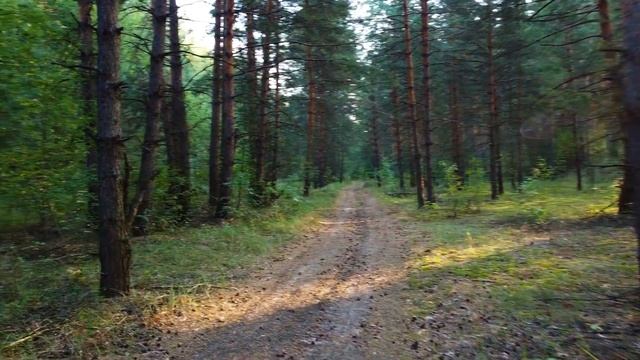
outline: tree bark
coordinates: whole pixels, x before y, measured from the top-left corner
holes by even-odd
[[[305,50],[306,52],[306,63],[305,61],[307,77],[308,102],[307,107],[307,121],[306,138],[307,142],[306,149],[306,156],[304,169],[304,173],[303,196],[309,196],[311,184],[311,172],[314,161],[314,132],[316,109],[316,86],[314,76],[314,69],[311,54],[311,47],[307,45]]]
[[[408,0],[403,0],[402,4],[405,52],[404,53],[406,65],[407,89],[408,101],[409,121],[412,127],[412,140],[414,163],[414,167],[416,186],[417,206],[421,209],[424,205],[424,179],[422,174],[420,148],[418,137],[418,124],[416,106],[416,98],[414,82],[414,69],[413,62],[410,26],[409,17]]]
[[[278,31],[275,36],[275,53],[274,66],[275,66],[274,81],[275,85],[274,96],[273,120],[271,154],[271,162],[268,180],[271,185],[274,189],[278,178],[279,163],[280,121],[281,102],[280,89],[280,60],[281,62],[280,53],[280,35]]]
[[[158,143],[160,116],[162,107],[164,87],[163,71],[165,47],[167,10],[166,5],[166,0],[153,0],[151,6],[153,35],[150,59],[149,80],[146,104],[146,120],[144,137],[141,156],[140,169],[136,193],[127,215],[127,225],[131,227],[132,233],[137,236],[145,234],[147,230],[148,216],[147,212],[151,206],[151,197],[153,190],[153,182],[156,175],[155,162],[156,151]]]
[[[393,132],[395,143],[396,165],[397,169],[397,173],[399,184],[400,189],[404,190],[405,186],[404,181],[403,151],[402,130],[398,116],[399,106],[399,101],[398,96],[397,89],[394,85],[390,95],[392,103],[392,120]]]
[[[631,170],[634,189],[640,189],[640,45],[640,0],[623,0],[622,5],[623,22],[625,55],[624,78],[624,106],[627,119],[628,157],[628,166]],[[635,219],[634,226],[638,238],[637,256],[639,268],[638,279],[640,281],[640,191],[633,191],[633,207]]]
[[[431,110],[431,101],[432,101],[430,88],[431,84],[430,75],[429,45],[430,47],[429,32],[429,7],[428,0],[421,0],[421,35],[423,79],[423,100],[424,104],[423,125],[424,160],[425,174],[425,182],[426,198],[427,202],[432,203],[436,201],[434,192],[433,179],[432,159],[431,152],[432,143],[431,134],[432,131],[430,114]]]
[[[220,184],[219,177],[220,157],[219,159],[220,127],[222,100],[221,94],[222,90],[222,81],[221,74],[222,66],[221,25],[221,21],[223,10],[223,0],[216,0],[215,5],[214,44],[213,74],[212,85],[212,105],[210,138],[209,157],[209,195],[208,200],[210,215],[215,217],[215,211],[218,199],[219,188]]]
[[[216,218],[223,219],[230,217],[230,205],[232,194],[232,182],[234,158],[235,149],[234,148],[234,94],[233,71],[233,26],[235,18],[234,9],[234,0],[226,0],[224,18],[224,41],[223,45],[224,52],[223,75],[223,113],[221,154],[222,162],[220,178],[221,183],[216,213]]]
[[[120,68],[120,39],[121,29],[118,25],[119,2],[107,0],[97,0],[98,18],[97,32],[98,42],[98,61],[97,103],[98,109],[97,140],[99,197],[99,251],[101,268],[100,275],[100,291],[103,296],[111,297],[128,294],[130,287],[130,277],[131,251],[125,225],[124,202],[122,191],[122,176],[120,167],[123,151],[123,144],[121,124],[121,95],[122,85],[119,78]]]
[[[450,104],[451,130],[452,158],[453,162],[456,166],[456,174],[461,184],[463,184],[465,179],[464,154],[463,151],[463,137],[462,128],[459,110],[458,92],[457,79],[453,79],[450,84],[449,89],[451,99]]]
[[[99,188],[97,180],[94,175],[96,171],[97,159],[96,140],[95,142],[96,122],[95,98],[96,88],[96,73],[92,70],[95,66],[95,58],[94,49],[93,30],[91,22],[91,13],[94,0],[78,0],[78,33],[80,46],[80,55],[81,97],[82,101],[81,114],[86,121],[85,134],[85,138],[87,150],[85,162],[87,173],[91,175],[88,181],[88,206],[89,222],[93,227],[98,221],[98,196]]]
[[[272,20],[271,13],[273,9],[273,0],[267,0],[264,10],[264,17],[267,21],[262,38],[262,53],[263,57],[262,66],[262,71],[260,83],[260,98],[258,116],[258,125],[256,143],[257,151],[255,160],[256,162],[255,172],[256,182],[254,191],[256,196],[257,204],[263,206],[267,204],[266,193],[265,168],[267,151],[267,129],[268,131],[267,120],[268,100],[270,89],[270,76],[271,60],[270,56],[271,36],[271,22]]]
[[[497,199],[500,192],[500,187],[499,183],[501,177],[498,173],[500,170],[499,138],[499,120],[497,104],[497,85],[494,65],[493,44],[493,27],[492,0],[489,0],[487,8],[488,20],[487,45],[488,54],[489,90],[489,102],[490,106],[489,113],[489,158],[490,165],[489,176],[491,188],[491,199]]]
[[[189,130],[187,120],[184,89],[182,84],[183,72],[179,26],[178,6],[175,0],[170,0],[169,19],[170,64],[171,92],[171,112],[169,122],[168,136],[173,140],[166,143],[174,146],[167,146],[167,153],[170,176],[169,193],[175,196],[175,204],[177,208],[178,221],[184,222],[187,217],[190,205],[190,159]]]
[[[372,150],[372,166],[374,171],[374,175],[378,187],[382,187],[381,168],[381,160],[380,145],[378,131],[378,110],[377,110],[375,97],[372,96],[370,99],[373,105],[371,112],[370,127],[370,138]]]

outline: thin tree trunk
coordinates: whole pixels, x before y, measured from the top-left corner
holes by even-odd
[[[408,104],[409,116],[409,121],[412,127],[412,139],[415,177],[416,181],[416,192],[418,209],[424,207],[424,180],[422,174],[420,148],[418,137],[418,124],[416,106],[416,97],[414,83],[414,70],[412,54],[411,34],[410,29],[409,17],[408,0],[403,0],[402,4],[403,10],[404,41],[407,81]]]
[[[306,66],[308,95],[307,114],[307,121],[306,138],[307,142],[306,151],[306,156],[304,172],[303,196],[309,196],[311,184],[311,172],[313,164],[314,146],[314,121],[316,110],[315,97],[316,87],[315,83],[312,58],[311,57],[311,50],[310,46],[306,46]]]
[[[425,174],[425,180],[426,198],[427,202],[432,203],[436,201],[434,192],[431,148],[432,144],[431,133],[432,132],[430,115],[431,109],[431,101],[432,101],[430,88],[431,84],[430,76],[429,45],[430,47],[429,32],[429,7],[428,0],[421,0],[421,35],[423,79],[423,100],[424,104],[423,125],[424,160]]]
[[[80,45],[81,89],[82,107],[81,105],[82,116],[86,119],[85,136],[87,149],[86,158],[86,165],[87,173],[91,175],[88,181],[88,205],[89,223],[93,225],[97,224],[98,218],[98,194],[99,188],[97,180],[94,175],[96,171],[97,159],[97,154],[95,138],[96,126],[95,94],[96,92],[96,73],[92,70],[95,66],[95,58],[94,49],[93,30],[91,22],[91,13],[94,0],[78,0],[78,33]]]
[[[100,218],[99,222],[100,290],[102,295],[110,297],[128,294],[130,287],[130,278],[131,250],[125,225],[124,202],[122,191],[122,177],[120,165],[123,152],[123,144],[121,124],[121,95],[122,85],[120,81],[120,39],[121,29],[118,25],[119,2],[107,0],[97,0],[98,18],[97,32],[98,40],[98,71],[97,94],[98,114],[97,137],[99,197]]]
[[[392,103],[392,122],[395,145],[396,163],[398,180],[400,189],[404,190],[405,186],[404,181],[403,150],[402,133],[401,128],[400,121],[398,117],[399,105],[399,101],[398,97],[397,88],[393,87],[390,95]]]
[[[270,174],[268,180],[274,189],[278,178],[279,162],[279,149],[280,117],[281,106],[280,87],[280,43],[280,37],[279,33],[276,33],[275,62],[275,66],[274,81],[275,85],[274,98],[274,111],[272,137],[272,145],[271,149],[272,153],[271,158]]]
[[[216,217],[221,219],[228,218],[230,214],[229,208],[232,195],[232,181],[234,157],[234,94],[233,71],[233,26],[235,18],[234,9],[234,0],[225,0],[224,29],[224,36],[223,91],[223,114],[221,155],[222,161],[221,168],[219,200],[217,206]]]
[[[623,0],[622,5],[624,37],[625,56],[624,89],[624,106],[627,119],[628,155],[628,167],[631,169],[634,189],[640,189],[640,45],[640,0]],[[637,236],[638,241],[637,254],[639,275],[638,279],[640,280],[640,191],[633,191],[633,206],[635,219],[634,226]]]
[[[155,159],[158,142],[160,117],[163,100],[163,71],[165,47],[167,10],[166,5],[166,0],[153,0],[151,9],[153,36],[150,59],[149,82],[146,103],[146,120],[139,175],[136,194],[127,214],[127,225],[131,227],[132,233],[137,236],[147,233],[148,214],[147,213],[151,206],[151,197],[153,190],[153,182],[155,175]]]
[[[381,170],[381,159],[379,139],[378,130],[378,113],[376,105],[376,101],[374,97],[370,97],[373,107],[371,112],[370,127],[370,138],[372,149],[372,166],[374,171],[374,175],[378,187],[382,187]]]
[[[270,57],[271,29],[271,14],[273,6],[272,0],[267,0],[264,12],[264,17],[268,20],[262,37],[262,50],[263,56],[261,80],[260,97],[258,116],[258,131],[256,141],[257,152],[256,155],[256,166],[255,170],[256,182],[254,191],[256,191],[256,199],[259,205],[266,205],[266,194],[265,167],[267,151],[267,116],[268,100],[270,88],[270,71],[271,61]]]
[[[578,117],[575,111],[569,108],[568,118],[569,117],[573,141],[574,159],[574,169],[576,173],[576,189],[580,192],[582,189],[582,185],[583,181],[582,176],[582,147],[579,130]],[[573,50],[570,44],[565,47],[567,59],[566,60],[566,69],[568,78],[573,78],[574,70],[572,64]],[[569,37],[569,32],[564,36],[568,41]]]
[[[452,160],[456,167],[456,174],[461,184],[463,184],[465,179],[465,174],[463,148],[463,138],[461,122],[459,111],[458,92],[458,88],[456,83],[457,79],[450,82],[450,90],[451,101],[450,105],[451,127]]]
[[[491,189],[491,199],[497,199],[500,193],[498,172],[500,167],[499,163],[498,132],[498,125],[497,92],[496,73],[495,75],[493,52],[493,26],[492,0],[489,0],[487,8],[488,20],[487,45],[488,53],[489,91],[490,102],[489,123],[489,145],[490,169],[489,174]]]
[[[221,72],[222,68],[221,21],[223,10],[223,0],[216,0],[215,5],[214,44],[214,49],[212,89],[212,104],[211,125],[209,155],[209,195],[208,200],[210,215],[215,217],[215,210],[218,199],[219,185],[220,187],[219,174],[220,160],[219,156],[220,134],[220,127],[222,100],[221,94],[222,88],[222,83]]]
[[[246,104],[248,125],[249,143],[251,151],[252,169],[250,185],[251,190],[249,194],[254,205],[261,205],[264,193],[263,181],[264,173],[264,140],[261,133],[262,129],[259,111],[261,99],[259,99],[256,52],[257,44],[255,38],[255,6],[253,2],[249,1],[246,6],[246,33],[247,55],[246,74],[248,90]]]
[[[171,55],[170,59],[171,75],[171,100],[170,135],[173,139],[173,148],[166,149],[174,154],[167,158],[174,160],[169,162],[170,182],[168,191],[176,197],[178,219],[181,223],[186,220],[190,204],[190,166],[189,143],[189,131],[186,114],[185,95],[182,82],[183,72],[179,27],[178,7],[175,0],[170,0],[169,35]]]

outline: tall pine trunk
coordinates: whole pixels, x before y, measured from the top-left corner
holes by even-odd
[[[489,140],[489,175],[491,191],[491,199],[497,199],[500,192],[500,186],[501,176],[498,174],[501,168],[500,164],[499,141],[499,120],[497,104],[497,86],[494,62],[493,46],[493,25],[492,0],[489,0],[487,8],[488,20],[487,44],[488,56],[488,64],[489,80],[488,84],[489,90],[489,122],[488,126]]]
[[[306,148],[306,157],[304,167],[304,174],[303,195],[309,197],[311,185],[311,173],[314,161],[314,132],[316,109],[316,86],[314,76],[311,47],[307,45],[305,50],[306,54],[306,58],[307,88],[308,95],[307,112],[307,116],[306,139],[307,143]]]
[[[413,56],[409,17],[408,0],[403,0],[402,4],[404,37],[404,53],[406,65],[406,73],[409,120],[411,126],[412,134],[413,168],[415,175],[417,203],[419,209],[424,206],[424,180],[422,172],[421,161],[420,148],[418,130],[418,123],[416,107],[416,100],[414,75]]]
[[[263,57],[261,78],[260,83],[260,98],[258,116],[258,124],[256,144],[257,149],[255,174],[256,176],[256,199],[259,205],[266,205],[267,202],[266,195],[265,167],[267,154],[267,142],[268,124],[267,120],[268,100],[270,88],[270,74],[271,60],[270,56],[271,28],[271,14],[273,6],[273,0],[267,0],[264,10],[264,17],[267,21],[263,31],[262,42],[262,53]]]
[[[378,111],[376,105],[376,101],[373,95],[370,99],[373,105],[371,112],[370,127],[370,138],[372,150],[372,166],[374,171],[374,175],[378,187],[382,187],[381,168],[381,158],[380,143],[378,131]]]
[[[171,89],[171,110],[168,127],[165,131],[167,135],[171,140],[167,142],[167,154],[170,176],[169,193],[175,196],[175,204],[177,208],[178,221],[182,222],[186,220],[190,205],[190,179],[189,130],[187,121],[184,89],[182,84],[183,70],[179,29],[179,23],[178,8],[176,0],[170,0],[169,19],[170,67]]]
[[[234,0],[225,0],[224,23],[224,36],[223,49],[224,53],[223,70],[223,119],[222,126],[221,163],[219,199],[216,212],[216,218],[223,219],[230,217],[230,209],[232,193],[232,182],[234,158],[235,153],[234,142],[235,133],[234,128],[234,110],[233,55],[233,26],[235,18],[234,9]]]
[[[139,175],[136,194],[132,203],[129,208],[127,219],[128,225],[132,226],[131,230],[134,235],[141,235],[147,233],[147,213],[151,206],[151,198],[153,190],[153,184],[156,173],[155,164],[156,151],[158,144],[160,116],[163,102],[163,69],[165,53],[166,23],[167,12],[166,0],[153,0],[151,10],[153,34],[152,44],[150,57],[149,80],[146,104],[146,120],[144,137],[142,149]]]
[[[397,175],[400,189],[404,190],[405,186],[404,179],[403,152],[402,129],[398,115],[399,107],[399,101],[398,96],[397,89],[394,85],[390,95],[392,103],[392,121],[395,149],[396,161]]]
[[[622,5],[623,22],[625,55],[624,78],[624,102],[625,114],[627,118],[627,152],[628,166],[631,170],[634,190],[640,189],[640,45],[640,0],[623,0]],[[633,191],[633,207],[635,219],[634,226],[637,236],[638,242],[637,253],[639,276],[640,281],[640,191]]]
[[[222,48],[221,44],[222,40],[221,22],[223,10],[223,0],[216,0],[215,5],[214,42],[212,92],[211,128],[210,133],[209,162],[209,191],[208,202],[210,215],[214,216],[217,203],[220,183],[219,178],[220,157],[219,156],[221,108],[222,106],[222,99],[221,95],[222,89],[222,80],[221,76],[222,66]]]
[[[122,178],[120,164],[123,155],[123,143],[121,123],[121,97],[122,85],[120,81],[120,41],[121,29],[118,25],[119,2],[108,0],[97,0],[98,18],[97,32],[98,44],[98,61],[97,101],[98,109],[97,136],[99,198],[99,226],[100,290],[102,295],[110,297],[128,294],[130,286],[131,247],[126,232]]]
[[[91,13],[94,0],[78,0],[78,33],[80,45],[81,89],[82,107],[81,105],[82,116],[86,119],[85,136],[87,149],[86,158],[86,165],[87,173],[91,175],[88,181],[88,195],[89,193],[88,205],[89,223],[92,225],[97,224],[98,216],[98,195],[99,187],[95,174],[97,162],[97,154],[95,138],[96,127],[95,112],[96,75],[94,70],[95,62],[93,31],[91,20]]]
[[[450,97],[450,105],[451,129],[451,155],[453,162],[456,166],[456,175],[459,181],[463,184],[465,179],[465,171],[463,145],[463,136],[462,127],[459,109],[459,92],[457,83],[457,79],[452,80],[449,87]]]
[[[432,203],[436,202],[434,191],[433,180],[432,157],[431,153],[432,142],[431,131],[432,133],[430,112],[431,112],[430,68],[429,51],[430,42],[429,37],[429,7],[428,0],[421,0],[421,34],[422,56],[423,84],[423,98],[422,100],[424,104],[423,125],[424,161],[425,173],[425,182],[426,198],[427,202]]]

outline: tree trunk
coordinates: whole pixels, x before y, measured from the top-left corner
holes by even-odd
[[[496,73],[495,75],[493,52],[493,16],[491,4],[492,0],[489,0],[487,8],[488,20],[487,44],[488,54],[489,90],[490,103],[489,120],[489,155],[490,167],[489,174],[491,189],[491,199],[497,199],[500,192],[498,172],[500,168],[499,161],[498,134],[498,125],[497,92]]]
[[[426,199],[430,204],[436,201],[434,192],[431,148],[432,144],[431,135],[432,130],[431,125],[430,113],[431,108],[430,75],[429,48],[430,44],[429,35],[429,7],[428,0],[421,0],[421,34],[422,56],[423,78],[423,100],[424,104],[423,131],[424,155],[425,179]]]
[[[306,151],[306,157],[304,171],[304,175],[303,196],[309,196],[311,184],[311,171],[313,166],[314,148],[314,120],[316,112],[315,95],[316,97],[316,88],[313,69],[313,60],[311,56],[311,48],[307,44],[306,49],[306,66],[308,95],[307,114],[307,121],[306,138],[307,142]]]
[[[633,185],[634,189],[640,189],[640,45],[640,0],[623,0],[622,5],[624,37],[625,57],[624,90],[624,106],[627,120],[628,154],[628,166],[632,172]],[[640,281],[640,191],[633,191],[633,207],[635,219],[634,226],[637,236],[638,242],[637,253],[639,276]]]
[[[623,178],[620,187],[620,192],[618,200],[618,213],[630,213],[632,210],[633,196],[634,191],[632,175],[633,174],[628,163],[627,155],[629,149],[627,143],[627,126],[626,113],[623,111],[618,111],[618,120],[622,135],[623,148],[624,154],[623,159],[625,165],[623,169]],[[617,57],[616,52],[609,51],[604,52],[606,63],[610,70],[608,75],[612,89],[612,110],[616,112],[618,108],[622,108],[623,99],[622,88],[622,80],[617,69]],[[613,29],[610,17],[609,5],[608,0],[597,0],[602,41],[603,48],[610,50],[616,47],[613,41]]]
[[[376,105],[376,101],[374,97],[371,97],[370,99],[373,105],[371,116],[370,125],[370,138],[372,150],[372,166],[374,171],[374,175],[378,187],[382,187],[381,170],[381,159],[379,139],[378,130],[378,113]]]
[[[462,185],[465,179],[464,155],[463,150],[463,137],[462,128],[459,110],[457,79],[451,81],[449,88],[451,100],[450,105],[451,127],[452,160],[456,167],[456,175]]]
[[[95,137],[96,127],[95,99],[96,87],[95,61],[93,31],[91,21],[91,13],[94,0],[78,0],[78,33],[80,45],[80,59],[81,91],[82,105],[81,110],[83,118],[87,121],[85,131],[85,136],[87,149],[86,158],[86,165],[87,173],[91,175],[88,181],[88,206],[89,222],[92,226],[98,223],[98,194],[99,188],[98,183],[94,175],[96,171],[97,159],[97,154]]]
[[[130,277],[131,251],[126,232],[124,213],[124,202],[122,191],[122,178],[120,164],[123,152],[123,144],[121,124],[121,95],[122,85],[119,78],[120,68],[120,39],[121,29],[118,25],[119,2],[106,0],[97,0],[98,18],[97,32],[98,42],[98,67],[97,100],[98,107],[97,140],[99,196],[99,249],[101,269],[100,274],[100,290],[102,295],[110,297],[128,294],[130,286]]]
[[[223,0],[216,0],[215,5],[214,44],[213,74],[212,85],[212,107],[209,155],[209,195],[208,200],[210,215],[215,217],[215,210],[217,203],[220,183],[219,178],[219,159],[220,125],[222,101],[221,94],[222,88],[221,69],[222,71],[221,21],[223,10]]]
[[[399,101],[397,92],[397,88],[394,86],[392,90],[390,95],[392,103],[392,120],[393,132],[395,143],[396,164],[397,170],[397,174],[399,182],[399,186],[402,191],[405,187],[404,180],[403,153],[402,130],[398,116],[399,106]]]
[[[266,194],[265,167],[267,151],[267,120],[268,100],[270,88],[270,71],[271,61],[270,57],[271,27],[271,14],[273,6],[273,0],[267,0],[264,12],[264,16],[267,20],[265,28],[263,31],[262,42],[262,52],[263,58],[262,67],[259,109],[258,114],[258,125],[256,143],[257,151],[256,155],[255,182],[255,193],[257,204],[262,206],[266,205],[268,199],[265,198]]]
[[[222,219],[228,218],[230,214],[229,208],[232,195],[232,181],[234,158],[234,94],[233,71],[233,26],[235,18],[234,9],[234,0],[225,0],[224,29],[224,36],[223,91],[223,115],[221,156],[222,160],[220,178],[221,183],[216,213],[216,217]]]
[[[190,167],[189,144],[189,131],[186,114],[185,97],[182,81],[183,73],[179,27],[178,7],[175,0],[170,0],[169,35],[171,55],[170,59],[171,77],[171,115],[169,121],[168,135],[173,140],[166,143],[174,145],[171,147],[167,146],[169,171],[170,175],[169,193],[175,196],[178,219],[181,223],[186,220],[190,204]]]
[[[417,207],[421,209],[424,205],[424,179],[422,174],[420,148],[418,137],[418,124],[416,106],[416,97],[414,83],[414,68],[413,64],[410,26],[409,17],[408,0],[403,0],[402,4],[403,16],[405,57],[406,65],[408,102],[409,118],[412,128],[412,140],[414,163],[414,167],[416,183]]]
[[[151,9],[153,36],[150,59],[148,92],[146,102],[146,120],[139,175],[136,193],[127,215],[127,225],[131,227],[132,233],[137,236],[147,233],[148,214],[147,213],[151,206],[151,197],[153,190],[153,181],[156,175],[155,162],[156,151],[158,142],[160,117],[163,100],[163,71],[165,47],[167,10],[166,5],[166,0],[153,0]]]
[[[280,34],[276,32],[275,60],[274,58],[275,66],[274,81],[275,85],[274,98],[274,109],[272,133],[271,162],[269,176],[268,180],[271,186],[275,188],[278,177],[279,163],[279,149],[280,117],[281,106],[280,87],[280,60],[281,62],[280,53]]]

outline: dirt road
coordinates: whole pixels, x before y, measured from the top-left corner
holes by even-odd
[[[401,226],[397,217],[379,203],[359,184],[345,189],[339,196],[333,214],[323,221],[321,230],[303,237],[280,252],[279,258],[273,258],[259,264],[227,289],[213,295],[210,303],[200,305],[196,315],[185,314],[176,324],[171,336],[164,339],[168,344],[167,350],[172,357],[183,359],[394,359],[411,358],[411,342],[402,334],[408,320],[404,310],[406,302],[402,297],[407,268],[405,262],[409,249],[405,224]]]

